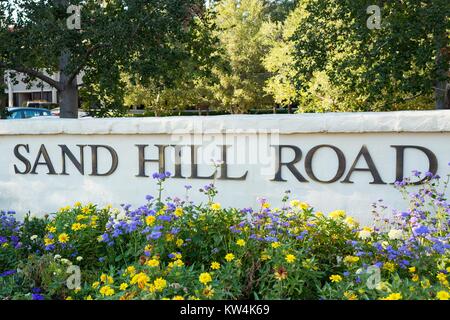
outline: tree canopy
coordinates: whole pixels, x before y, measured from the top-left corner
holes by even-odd
[[[77,75],[84,72],[83,85],[98,98],[89,97],[101,102],[98,107],[109,101],[120,103],[116,98],[122,96],[116,92],[122,87],[121,73],[126,72],[136,79],[144,81],[150,75],[159,81],[173,81],[177,74],[177,66],[187,57],[191,55],[190,48],[195,31],[195,25],[191,22],[196,18],[201,18],[204,7],[203,1],[197,0],[127,0],[123,1],[115,0],[102,1],[92,0],[79,1],[65,0],[23,0],[19,2],[1,1],[0,12],[5,13],[0,18],[0,42],[4,44],[0,48],[0,67],[4,70],[23,73],[32,78],[37,78],[46,82],[58,90],[63,117],[75,117],[78,104],[78,90]],[[78,5],[80,16],[79,22],[80,28],[69,28],[69,19],[76,11],[69,10]],[[60,73],[59,80],[52,79],[47,74]]]
[[[207,108],[232,113],[245,113],[252,109],[270,109],[275,106],[298,107],[299,112],[374,111],[409,109],[450,108],[450,73],[449,24],[450,1],[446,0],[367,1],[363,0],[227,0],[213,1],[193,0],[87,0],[83,1],[55,0],[21,0],[0,2],[0,42],[0,68],[21,72],[44,81],[58,89],[65,116],[74,116],[79,93],[86,108],[95,108],[101,116],[113,108],[120,115],[126,105],[143,105],[154,115],[172,114],[186,108]],[[82,5],[80,28],[74,30],[67,27],[68,5]],[[58,81],[45,76],[55,72],[62,74]],[[76,80],[81,71],[84,77],[82,87]]]

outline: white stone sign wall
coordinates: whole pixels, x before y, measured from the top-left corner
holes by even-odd
[[[118,206],[124,202],[135,206],[144,204],[146,194],[156,195],[156,185],[151,176],[159,170],[169,171],[176,176],[165,184],[164,195],[184,198],[186,194],[185,185],[192,185],[189,195],[189,200],[206,201],[198,189],[214,180],[220,192],[217,199],[224,206],[257,207],[257,197],[266,197],[272,205],[279,206],[285,190],[290,190],[292,197],[305,201],[325,212],[342,208],[363,221],[371,221],[371,203],[381,199],[394,208],[405,208],[406,204],[391,184],[401,176],[409,177],[414,169],[424,172],[431,170],[444,177],[450,172],[450,113],[446,111],[417,112],[345,114],[237,116],[129,119],[104,119],[62,120],[56,119],[6,120],[0,122],[0,210],[12,209],[22,215],[29,211],[36,214],[54,212],[60,207],[79,201]]]

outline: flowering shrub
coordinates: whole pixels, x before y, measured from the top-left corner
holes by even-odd
[[[19,236],[20,224],[15,218],[15,212],[11,211],[7,212],[3,211],[0,211],[0,246],[1,250],[0,259],[0,276],[16,272],[15,270],[11,270],[17,263],[17,257],[16,250],[20,249],[22,245]]]
[[[70,206],[60,209],[46,226],[46,233],[43,241],[44,251],[53,253],[55,255],[63,257],[72,261],[83,268],[91,268],[96,269],[101,265],[101,261],[99,261],[98,256],[106,252],[106,246],[94,240],[102,234],[108,220],[113,213],[110,206],[99,210],[95,205],[91,204],[84,206],[80,203],[76,203],[72,208]]]
[[[2,212],[0,222],[1,257],[0,297],[22,299],[301,299],[449,299],[448,275],[450,271],[449,240],[450,206],[445,197],[448,180],[443,182],[440,177],[427,175],[429,179],[420,189],[407,180],[395,184],[409,202],[408,209],[387,216],[385,206],[381,202],[374,205],[375,217],[373,226],[363,226],[340,210],[325,214],[314,210],[309,204],[291,198],[289,192],[284,195],[281,208],[272,207],[265,199],[260,199],[260,206],[255,210],[249,209],[224,208],[214,200],[218,192],[213,183],[201,189],[208,200],[202,205],[188,201],[190,186],[186,186],[186,198],[162,198],[163,188],[170,173],[153,175],[160,189],[156,198],[149,195],[144,205],[135,209],[123,204],[122,210],[102,209],[90,204],[83,206],[79,203],[61,210],[47,219],[18,223],[11,213]],[[67,286],[66,268],[73,264],[81,267],[81,279],[76,287]]]
[[[349,242],[354,254],[343,258],[344,273],[335,275],[331,280],[321,291],[321,295],[325,298],[334,299],[354,299],[358,298],[367,299],[412,299],[416,298],[427,299],[437,298],[446,300],[450,297],[448,277],[450,270],[449,240],[450,236],[450,203],[446,200],[445,195],[449,181],[449,177],[442,183],[440,177],[427,173],[428,182],[419,189],[411,190],[411,183],[409,179],[395,183],[397,187],[409,203],[409,208],[403,211],[394,211],[393,217],[384,217],[385,206],[379,204],[374,206],[377,210],[375,217],[375,226],[363,228],[357,232],[358,240]],[[377,276],[368,269],[380,271]],[[414,175],[419,178],[421,173],[416,171]]]

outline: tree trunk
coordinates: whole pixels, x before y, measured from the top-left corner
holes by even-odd
[[[447,47],[448,43],[448,36],[446,32],[443,32],[436,36],[437,43],[437,52],[435,61],[437,68],[437,78],[435,84],[435,93],[436,109],[450,109],[449,101],[450,103],[449,90],[448,76],[449,74],[449,67],[448,63],[449,57],[449,52],[450,48]]]
[[[60,75],[60,84],[62,85],[62,89],[59,92],[60,118],[78,118],[78,93],[77,78],[75,77],[71,81],[71,76],[68,71],[70,55],[68,52],[62,52],[59,63]]]
[[[59,96],[60,116],[62,118],[78,118],[78,88],[75,80],[70,84],[66,84],[63,89],[63,90],[59,92]]]

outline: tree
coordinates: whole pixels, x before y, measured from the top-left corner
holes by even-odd
[[[381,9],[381,21],[376,21],[378,17],[372,12],[367,13],[368,5],[366,0],[304,0],[299,7],[297,29],[290,39],[294,47],[294,64],[295,76],[290,78],[294,80],[296,89],[301,93],[307,93],[312,80],[320,73],[326,76],[326,80],[346,98],[355,97],[354,110],[382,110],[391,109],[400,104],[419,98],[426,98],[434,93],[436,109],[450,108],[449,90],[449,22],[450,2],[446,0],[430,0],[376,1]],[[375,26],[380,22],[380,29]]]
[[[214,100],[210,88],[215,79],[211,71],[214,65],[218,63],[216,51],[218,40],[214,35],[215,26],[213,22],[212,13],[209,9],[202,13],[202,19],[195,17],[192,22],[196,34],[191,37],[191,41],[184,43],[185,51],[191,53],[187,57],[167,70],[166,79],[169,72],[171,81],[165,81],[157,76],[151,76],[147,78],[135,79],[126,74],[123,75],[125,92],[125,105],[130,106],[144,106],[147,112],[150,112],[156,116],[176,114],[188,108],[200,108],[204,106],[211,106]]]
[[[146,78],[150,75],[163,81],[168,80],[173,73],[167,71],[174,65],[190,55],[183,44],[190,41],[195,32],[191,26],[192,18],[200,16],[204,5],[202,0],[157,0],[153,1],[139,0],[110,0],[106,1],[90,0],[23,0],[19,2],[4,1],[0,2],[0,12],[4,13],[0,18],[0,69],[27,74],[28,77],[42,80],[58,90],[62,118],[77,118],[79,91],[78,74],[84,72],[83,85],[95,91],[97,96],[117,99],[121,73],[126,72],[136,78]],[[59,72],[59,80],[55,80],[47,75]],[[80,13],[79,21],[76,15],[77,9]],[[78,20],[80,28],[76,27]]]
[[[264,84],[269,74],[262,64],[262,60],[269,47],[264,40],[263,26],[267,18],[264,1],[258,0],[222,0],[215,6],[217,31],[217,36],[221,42],[217,51],[223,64],[217,64],[212,71],[218,82],[210,89],[224,111],[232,113],[243,113],[253,107],[271,107],[273,103],[272,97],[263,90]]]

